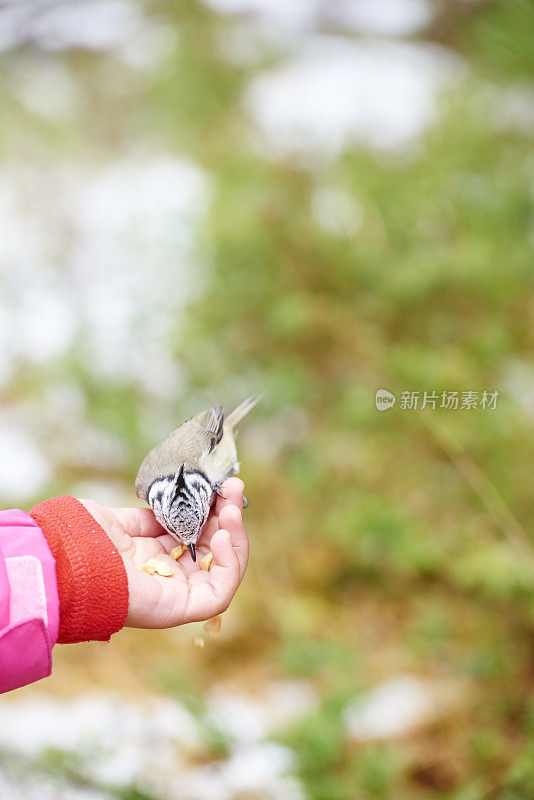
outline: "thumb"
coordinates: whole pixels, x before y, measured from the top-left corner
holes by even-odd
[[[225,529],[220,529],[213,534],[210,544],[210,549],[213,555],[213,563],[211,569],[213,571],[217,567],[224,569],[229,569],[233,567],[236,560],[236,556],[231,543],[231,539],[229,531]]]

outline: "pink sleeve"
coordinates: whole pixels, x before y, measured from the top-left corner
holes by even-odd
[[[59,618],[59,604],[55,562],[41,529],[29,515],[20,510],[0,511],[0,693],[20,687],[50,674],[52,661],[51,652],[58,636]]]

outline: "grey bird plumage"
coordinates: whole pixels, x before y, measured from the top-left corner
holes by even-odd
[[[136,495],[152,507],[157,520],[167,531],[189,547],[193,560],[196,561],[195,546],[221,483],[227,478],[239,471],[234,434],[234,430],[243,417],[253,408],[260,399],[260,395],[253,395],[236,407],[229,415],[225,416],[222,406],[212,407],[187,420],[147,454],[138,471],[135,485]]]

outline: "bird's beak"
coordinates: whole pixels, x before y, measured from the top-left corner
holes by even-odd
[[[195,545],[191,543],[192,544],[188,544],[187,546],[190,552],[193,562],[196,562],[196,554]]]

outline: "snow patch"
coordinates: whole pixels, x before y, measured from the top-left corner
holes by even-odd
[[[251,17],[260,24],[298,29],[309,28],[316,28],[321,24],[329,23],[359,32],[395,36],[411,35],[425,27],[434,16],[435,10],[429,0],[328,0],[324,2],[309,0],[242,0],[203,0],[210,6],[220,13],[241,15]]]
[[[30,435],[13,415],[0,409],[0,496],[10,500],[22,501],[34,497],[44,486],[50,477],[51,471],[42,453]]]
[[[447,50],[434,45],[378,41],[356,42],[340,37],[315,36],[309,38],[301,53],[287,63],[254,79],[245,94],[245,105],[261,131],[260,145],[271,157],[300,155],[334,157],[350,146],[361,145],[384,151],[403,150],[413,143],[437,118],[439,92],[461,74],[459,59]]]
[[[231,800],[249,793],[263,800],[305,800],[301,783],[291,774],[295,767],[295,754],[288,748],[257,736],[248,723],[230,741],[227,757],[196,766],[190,763],[190,754],[198,749],[205,753],[204,733],[206,724],[213,725],[216,714],[213,697],[220,697],[228,688],[220,686],[208,700],[206,715],[194,716],[181,704],[168,698],[154,697],[141,706],[114,694],[93,693],[66,700],[36,695],[26,699],[0,700],[0,749],[32,763],[52,748],[72,757],[76,772],[94,784],[95,792],[80,793],[79,800],[100,799],[98,790],[106,786],[118,788],[133,787],[165,799],[179,796],[185,800]],[[247,701],[252,703],[256,713],[270,722],[262,731],[305,712],[314,698],[310,688],[302,684],[277,683],[268,685],[252,702],[234,692],[230,698],[240,709]],[[6,797],[15,800],[18,788],[25,789],[24,797],[33,799],[30,780],[26,777],[16,780],[0,772],[0,789],[4,781],[10,792]],[[39,797],[79,797],[75,793],[62,792],[69,780],[64,776],[56,794],[47,792],[55,780],[44,775],[40,777],[42,792]],[[236,733],[239,720],[231,728]],[[275,707],[267,709],[265,703]]]
[[[244,743],[260,740],[277,728],[283,727],[294,719],[311,712],[316,706],[316,698],[310,687],[305,683],[287,681],[270,684],[252,697],[240,694],[229,686],[217,686],[208,699],[209,718],[231,741]]]
[[[151,394],[168,395],[181,376],[171,353],[171,336],[179,328],[180,312],[201,284],[201,276],[194,262],[197,225],[209,198],[206,177],[193,163],[165,155],[148,159],[129,157],[93,170],[65,166],[50,170],[14,163],[4,166],[0,172],[0,258],[3,268],[0,297],[0,381],[7,382],[20,361],[41,363],[62,355],[77,339],[92,372],[115,380],[134,380]],[[51,194],[56,199],[52,205],[47,201]]]
[[[40,49],[53,52],[76,48],[102,52],[112,52],[124,61],[134,66],[151,67],[160,61],[174,44],[174,38],[170,29],[144,15],[140,4],[126,0],[75,0],[51,5],[47,0],[11,0],[0,9],[0,51],[12,50],[29,41]]]
[[[345,711],[345,721],[348,733],[355,740],[362,741],[393,738],[407,733],[417,728],[434,722],[447,714],[459,698],[459,687],[452,682],[421,678],[414,675],[401,675],[386,681],[376,687],[364,696],[353,701]]]

